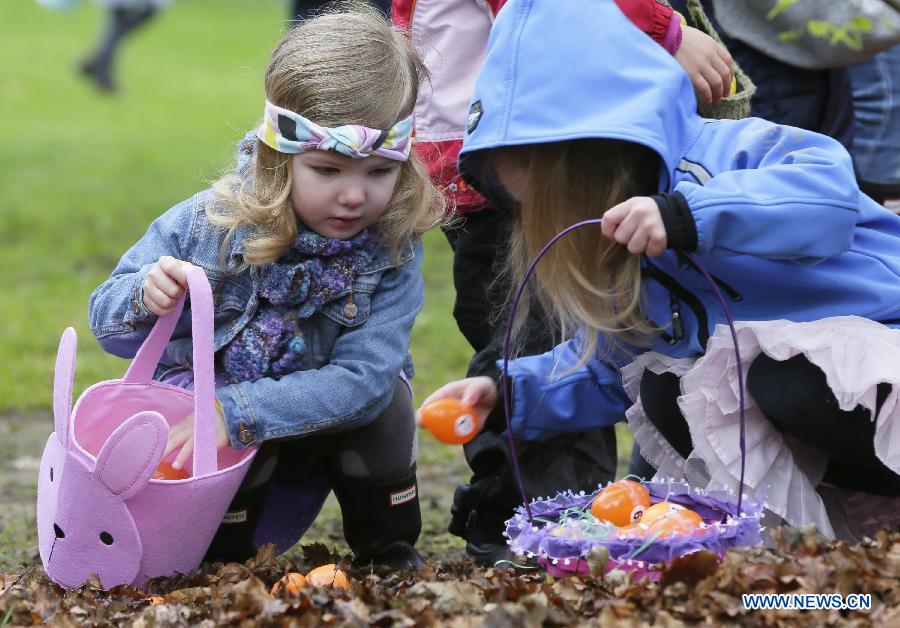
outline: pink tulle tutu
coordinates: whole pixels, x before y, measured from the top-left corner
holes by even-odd
[[[687,481],[693,488],[737,488],[741,466],[739,396],[735,348],[729,328],[720,324],[709,341],[706,354],[698,359],[674,359],[655,352],[644,354],[622,370],[626,391],[635,403],[627,413],[628,423],[644,456],[658,471],[656,478],[673,478]],[[755,358],[762,352],[779,361],[801,354],[821,369],[842,410],[851,410],[860,404],[874,414],[877,384],[884,382],[893,385],[877,416],[874,443],[876,456],[893,471],[900,474],[900,332],[862,317],[846,316],[799,324],[785,320],[735,323],[744,375]],[[779,433],[763,415],[745,388],[746,484],[752,495],[765,490],[766,508],[793,525],[816,524],[823,533],[850,540],[875,529],[900,523],[900,498],[887,498],[838,489],[820,484],[828,460],[825,455]],[[656,373],[671,372],[681,377],[681,395],[677,402],[688,423],[695,450],[686,460],[680,457],[645,416],[639,396],[640,379],[646,368]]]

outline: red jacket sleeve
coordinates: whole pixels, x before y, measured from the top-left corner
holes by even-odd
[[[503,6],[507,0],[487,0],[487,3],[495,16]]]
[[[620,9],[634,24],[658,43],[664,45],[668,33],[673,19],[673,9],[655,0],[615,0]],[[675,19],[679,20],[676,14]]]

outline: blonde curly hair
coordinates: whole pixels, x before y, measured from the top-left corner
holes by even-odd
[[[269,101],[325,126],[355,124],[385,130],[412,113],[421,81],[427,79],[427,70],[405,36],[397,30],[376,10],[342,3],[290,30],[274,48],[265,76],[265,92]],[[292,185],[290,155],[281,154],[257,139],[255,160],[246,174],[229,173],[212,185],[218,203],[209,215],[210,221],[229,230],[223,246],[223,254],[238,227],[248,227],[243,250],[244,264],[261,265],[280,258],[297,236],[297,220],[290,197]],[[381,242],[398,260],[401,247],[442,221],[445,202],[413,150],[402,165],[396,186],[386,209],[377,224]]]

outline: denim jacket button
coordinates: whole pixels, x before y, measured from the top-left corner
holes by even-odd
[[[245,426],[243,422],[239,422],[239,430],[238,437],[241,443],[248,444],[252,443],[254,440],[253,433]]]
[[[343,310],[343,314],[349,318],[354,318],[358,312],[358,308],[351,300],[344,306]]]

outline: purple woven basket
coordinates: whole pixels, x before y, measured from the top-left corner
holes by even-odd
[[[589,506],[599,490],[592,494],[563,492],[552,498],[532,500],[530,506],[535,525],[530,525],[526,509],[522,506],[518,507],[514,516],[507,521],[505,533],[514,552],[537,560],[555,577],[589,572],[588,559],[594,546],[603,545],[610,551],[606,571],[617,568],[653,579],[658,577],[664,564],[682,556],[701,550],[710,550],[722,555],[728,548],[757,545],[761,542],[760,531],[761,503],[743,499],[741,514],[737,516],[732,494],[725,491],[700,491],[680,482],[644,482],[650,494],[651,503],[669,501],[689,508],[699,514],[709,526],[697,535],[650,539],[618,539],[613,536],[603,539],[586,532],[583,524],[590,519]],[[567,515],[578,510],[587,511],[587,516],[581,519]]]
[[[609,560],[605,569],[621,568],[651,578],[658,578],[665,564],[693,552],[709,550],[721,555],[729,548],[755,545],[761,542],[761,516],[763,495],[757,495],[757,501],[750,501],[740,492],[693,489],[685,483],[673,481],[645,482],[652,502],[670,501],[694,510],[707,524],[699,533],[662,538],[620,539],[615,537],[614,528],[600,522],[589,514],[589,506],[599,490],[590,495],[564,492],[553,498],[529,500],[527,495],[519,466],[511,419],[511,391],[508,368],[514,317],[528,280],[543,255],[561,238],[572,231],[590,225],[600,225],[603,218],[593,218],[568,226],[547,242],[529,266],[515,292],[507,324],[502,355],[502,395],[513,470],[523,501],[507,524],[505,534],[513,551],[538,560],[552,576],[590,572],[588,561],[592,548],[601,545],[609,549]],[[687,259],[706,279],[717,298],[728,323],[734,344],[739,386],[741,470],[738,486],[743,488],[746,458],[744,379],[734,322],[725,300],[715,281],[696,257],[686,252]]]

